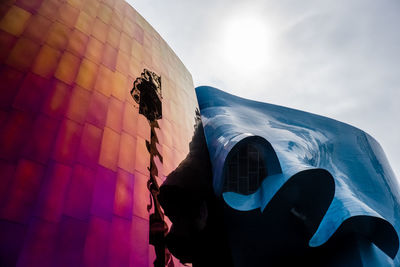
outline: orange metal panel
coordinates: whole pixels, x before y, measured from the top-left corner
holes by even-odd
[[[119,44],[120,36],[121,33],[114,27],[110,26],[109,29],[107,37],[107,43],[109,43],[112,47],[117,48],[118,48]]]
[[[61,5],[58,11],[58,20],[66,25],[71,28],[74,27],[75,24],[77,19],[80,12],[79,9],[67,3],[63,3],[65,4]]]
[[[120,100],[123,101],[127,98],[126,97],[130,91],[132,85],[128,84],[130,85],[127,84],[127,79],[125,75],[117,71],[116,70],[113,74],[113,77],[111,85],[112,92],[111,92],[113,96],[114,96]]]
[[[139,62],[143,60],[143,47],[138,41],[134,39],[132,43],[132,46],[131,53]]]
[[[35,14],[35,15],[31,17],[23,34],[25,36],[40,43],[43,43],[45,39],[47,32],[50,28],[52,23],[49,19],[39,14]]]
[[[104,131],[102,141],[99,159],[99,164],[111,170],[116,171],[117,167],[118,157],[120,146],[119,147],[120,140],[120,136],[118,133],[107,127],[104,127]]]
[[[11,51],[11,52],[6,61],[7,64],[19,70],[25,71],[25,70],[29,69],[40,48],[39,44],[36,43],[29,39],[22,37],[17,41],[17,42]]]
[[[136,148],[136,138],[135,138],[124,132],[121,133],[120,145],[118,161],[118,167],[119,167],[130,173],[134,173],[135,168]]]
[[[138,112],[138,108],[137,110],[133,105],[128,103],[129,102],[125,102],[123,118],[122,129],[126,132],[133,136],[136,136]]]
[[[85,34],[77,29],[75,29],[74,31],[73,29],[67,48],[67,50],[79,57],[81,57],[85,53],[87,42],[88,44],[89,37]]]
[[[149,172],[147,167],[149,166],[150,160],[150,155],[146,147],[146,144],[145,139],[141,138],[142,137],[137,136],[135,162],[135,169],[143,174],[147,174]]]
[[[76,56],[69,52],[64,52],[60,60],[60,62],[56,71],[55,76],[56,77],[61,80],[68,84],[72,84],[75,80],[76,74],[77,74],[80,63],[80,58],[76,57]]]
[[[63,2],[64,1],[56,0],[44,0],[38,11],[38,13],[54,21],[57,19],[57,15],[58,13],[56,12]]]
[[[104,96],[104,95],[97,92],[93,92],[92,94],[87,113],[86,121],[91,123],[98,127],[103,128],[105,124],[107,111],[108,108],[109,98]]]
[[[102,64],[103,64],[109,68],[111,70],[115,70],[117,57],[117,50],[111,46],[107,43],[104,46],[104,48],[102,60]]]
[[[45,78],[51,78],[57,68],[60,56],[61,56],[61,52],[58,50],[51,47],[47,45],[43,45],[39,52],[39,53],[34,62],[32,66],[32,72],[33,72]]]
[[[96,18],[92,26],[93,28],[92,32],[92,36],[93,36],[97,39],[103,43],[105,44],[108,31],[108,25],[106,24],[98,18]]]
[[[87,14],[86,12],[82,11],[81,11],[75,25],[75,27],[84,33],[88,35],[90,35],[92,31],[94,18]]]
[[[148,220],[149,216],[149,214],[147,210],[147,204],[149,204],[150,198],[150,194],[147,188],[147,185],[148,177],[138,172],[135,172],[134,178],[133,195],[133,215],[135,215],[144,219]]]
[[[111,86],[113,77],[113,73],[110,69],[103,65],[100,65],[97,77],[95,86],[95,90],[99,92],[108,97],[110,96],[112,88]]]
[[[103,44],[95,38],[94,37],[90,37],[87,46],[86,50],[85,57],[92,60],[96,63],[100,63],[103,53]]]
[[[1,29],[13,35],[17,36],[21,35],[27,25],[27,23],[30,17],[31,17],[31,13],[30,13],[23,9],[19,7],[15,6],[11,6],[11,7],[2,19],[1,18],[0,25],[0,29]]]
[[[116,66],[116,70],[126,75],[129,74],[129,64],[130,56],[126,53],[120,50],[118,52]]]
[[[71,97],[65,116],[79,123],[83,123],[86,118],[88,107],[90,101],[91,93],[88,91],[78,86],[75,86],[72,91]]]
[[[86,0],[84,3],[82,10],[86,12],[89,15],[94,18],[96,17],[98,8],[99,6],[99,1],[97,0]]]
[[[106,5],[101,3],[99,7],[97,16],[106,24],[109,24],[111,20],[112,16],[112,9]]]
[[[132,40],[126,33],[122,32],[120,38],[119,49],[124,52],[130,55],[131,49]]]
[[[54,23],[53,23],[49,31],[46,39],[46,43],[55,48],[61,50],[65,49],[70,35],[71,30],[65,25],[61,23],[57,22],[56,22]]]
[[[124,103],[119,100],[113,97],[110,97],[107,114],[106,122],[106,126],[110,128],[119,133],[121,132],[122,128],[122,122],[124,107]]]
[[[77,76],[76,80],[75,82],[82,87],[88,90],[92,90],[96,80],[98,68],[98,65],[89,60],[84,58],[81,63],[80,66]]]

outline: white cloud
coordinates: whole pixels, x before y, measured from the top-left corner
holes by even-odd
[[[395,0],[373,1],[375,0],[295,1],[284,0],[278,1],[209,1],[178,0],[166,1],[158,0],[148,1],[142,0],[131,3],[153,26],[168,43],[192,73],[195,85],[210,85],[243,97],[295,108],[334,118],[351,124],[373,135],[383,147],[398,178],[400,179],[400,81],[400,32],[397,27],[400,23],[400,2]],[[266,61],[257,68],[247,68],[230,62],[224,53],[226,46],[222,37],[227,32],[226,23],[235,18],[257,18],[266,28],[268,35],[268,46],[262,54]],[[243,29],[238,26],[237,38],[247,35],[242,33]],[[235,49],[247,49],[243,43]],[[246,51],[236,51],[242,56]]]

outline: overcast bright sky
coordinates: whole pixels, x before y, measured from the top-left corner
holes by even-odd
[[[353,125],[367,132],[377,139],[382,146],[396,175],[400,179],[400,2],[396,0],[289,0],[260,1],[252,0],[205,0],[201,1],[187,0],[130,0],[129,2],[160,34],[180,58],[192,74],[195,86],[206,85],[213,86],[239,96],[298,109],[330,117]]]

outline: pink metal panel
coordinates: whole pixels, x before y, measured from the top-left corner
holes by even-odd
[[[17,110],[13,110],[9,115],[7,119],[4,123],[0,130],[0,158],[11,160],[16,160],[19,156],[22,149],[24,145],[27,141],[29,137],[29,132],[32,130],[34,117],[33,115],[27,112]]]
[[[102,94],[97,92],[93,92],[91,96],[90,102],[88,108],[87,114],[86,121],[100,128],[103,128],[105,124],[107,109],[109,98],[108,98]]]
[[[173,53],[140,15],[123,0],[12,0],[0,3],[0,237],[0,260],[10,266],[118,266],[122,265],[147,266],[152,264],[153,258],[148,242],[148,214],[149,193],[147,188],[149,157],[145,142],[150,136],[150,128],[146,119],[138,113],[138,109],[129,93],[135,80],[146,67],[162,75],[163,85],[163,115],[171,120],[185,118],[185,113],[174,117],[170,101],[177,95],[175,91],[183,89],[180,76],[190,76]],[[173,169],[182,153],[177,158],[171,148],[187,146],[187,139],[182,137],[181,143],[172,141],[174,132],[162,123],[157,131],[160,139],[159,151],[164,155],[164,146],[167,142],[170,148],[166,150],[168,170]],[[156,164],[161,176],[165,165],[156,159]],[[185,98],[177,100],[195,104],[195,99]],[[180,125],[176,125],[181,132],[188,130]],[[166,52],[161,58],[160,50]],[[192,133],[181,134],[185,137]]]
[[[93,168],[97,165],[98,161],[99,154],[103,130],[89,123],[85,123],[84,126],[78,151],[77,156],[77,161],[85,165]]]
[[[116,178],[116,174],[115,172],[98,165],[96,173],[96,179],[94,187],[92,203],[91,214],[103,219],[110,221],[112,217],[113,213],[114,202],[115,196]]]
[[[93,191],[95,180],[95,172],[90,168],[79,164],[75,164],[73,169],[71,179],[66,196],[64,208],[64,214],[82,220],[88,220],[90,215],[90,211],[92,202]]]
[[[31,135],[28,140],[23,149],[23,156],[44,164],[46,164],[51,154],[52,147],[56,137],[58,128],[60,124],[58,120],[52,118],[45,115],[39,115],[35,122],[32,130]]]
[[[61,125],[59,129],[58,134],[54,147],[53,158],[58,161],[62,163],[71,164],[75,161],[76,154],[82,132],[82,126],[75,122],[68,119],[66,119],[61,122]]]
[[[131,245],[132,253],[130,265],[131,267],[140,266],[144,267],[149,266],[149,259],[148,261],[149,255],[148,234],[149,224],[147,220],[134,216],[132,218],[132,224],[131,235],[132,241]]]
[[[70,180],[72,169],[68,166],[63,164],[52,162],[48,167],[41,189],[40,195],[37,202],[35,211],[35,215],[47,221],[56,223],[60,221],[63,211],[64,201],[67,190]]]
[[[63,266],[67,267],[74,266],[83,266],[83,255],[84,249],[88,228],[89,223],[88,222],[65,216],[59,225],[58,235],[57,237],[54,256],[53,266]]]
[[[4,65],[0,67],[0,80],[2,81],[0,84],[1,97],[0,98],[0,107],[3,108],[7,108],[11,106],[14,100],[14,98],[18,92],[18,88],[23,79],[23,73],[22,73],[18,71],[13,68],[6,65]]]
[[[118,169],[117,174],[117,178],[115,194],[114,207],[114,214],[126,219],[130,220],[132,216],[133,202],[133,192],[134,178],[133,174],[127,172],[121,169]]]
[[[13,106],[19,110],[23,110],[29,112],[36,112],[40,110],[43,101],[47,95],[51,83],[47,80],[35,74],[29,73],[25,78],[14,100]]]
[[[69,102],[71,96],[72,88],[66,84],[56,79],[55,78],[52,82],[51,86],[42,106],[42,112],[47,115],[54,118],[59,119],[63,117],[67,110]]]
[[[108,260],[108,249],[110,237],[111,222],[95,216],[92,216],[89,223],[89,227],[88,232],[86,238],[84,250],[84,265],[90,267],[98,267],[107,266]]]
[[[58,224],[52,222],[48,222],[44,220],[38,218],[34,218],[30,221],[24,244],[18,262],[17,266],[49,267],[53,266],[54,252],[56,241],[57,236]]]
[[[21,159],[18,164],[15,176],[1,210],[0,211],[0,217],[13,222],[22,223],[26,223],[33,211],[34,206],[36,202],[40,187],[44,170],[43,166],[28,160]]]
[[[108,254],[109,254],[109,267],[129,266],[130,257],[131,249],[131,227],[132,223],[130,219],[129,220],[115,216],[114,216],[112,220]]]

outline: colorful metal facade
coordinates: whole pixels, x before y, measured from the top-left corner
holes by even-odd
[[[150,126],[130,95],[134,80],[147,68],[162,77],[162,101],[163,117],[158,121],[160,129],[156,129],[159,141],[157,149],[164,157],[163,163],[156,160],[159,184],[175,168],[188,152],[188,145],[193,133],[194,117],[197,104],[191,75],[162,38],[131,6],[122,0],[5,0],[0,5],[0,266],[152,266],[155,257],[153,247],[149,245],[149,214],[146,208],[151,199],[146,185],[149,174],[149,153],[146,148],[146,140],[150,140]]]

